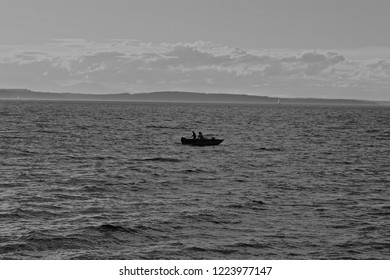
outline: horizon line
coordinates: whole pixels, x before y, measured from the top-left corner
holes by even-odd
[[[215,95],[224,95],[239,96],[263,98],[275,99],[296,100],[329,100],[352,101],[357,101],[379,103],[390,103],[390,101],[380,100],[361,99],[355,98],[339,98],[317,97],[291,97],[279,96],[257,95],[249,93],[242,93],[220,92],[212,92],[190,91],[172,90],[150,91],[130,93],[131,92],[127,92],[95,93],[70,92],[48,91],[33,90],[26,88],[0,88],[0,91],[6,91],[4,90],[15,91],[22,91],[36,93],[60,94],[64,94],[94,96],[122,95],[126,94],[130,96],[146,94],[159,93],[188,93],[192,94]]]

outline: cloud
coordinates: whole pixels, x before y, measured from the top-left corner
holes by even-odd
[[[160,44],[118,39],[100,43],[77,39],[55,40],[51,44],[39,47],[0,49],[0,81],[3,85],[18,87],[22,84],[29,88],[43,90],[110,92],[167,90],[229,91],[234,92],[257,93],[260,88],[280,87],[285,88],[291,87],[310,88],[314,86],[332,89],[336,87],[356,89],[357,87],[378,89],[389,88],[390,60],[381,60],[363,61],[348,59],[338,51],[303,50],[299,52],[295,51],[251,50],[215,45],[210,42],[199,41],[192,43]]]
[[[172,65],[184,65],[188,66],[195,67],[203,65],[208,65],[215,64],[219,63],[218,57],[206,52],[202,52],[194,47],[184,46],[175,46],[173,49],[163,54],[168,58],[169,63]]]
[[[390,78],[390,62],[388,61],[381,60],[379,61],[368,65],[368,69],[372,70],[370,72],[374,77],[381,78]]]

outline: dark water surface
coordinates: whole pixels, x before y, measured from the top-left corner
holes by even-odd
[[[388,107],[370,107],[267,105],[241,105],[91,102],[0,101],[0,258],[5,259],[390,259],[390,111]],[[190,136],[192,129],[226,139],[221,145],[212,147],[193,147],[180,145],[180,136]]]

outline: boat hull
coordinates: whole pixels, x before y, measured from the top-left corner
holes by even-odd
[[[183,145],[202,146],[213,146],[218,145],[223,142],[223,139],[217,139],[213,138],[209,139],[188,139],[184,137],[181,138],[181,142]]]

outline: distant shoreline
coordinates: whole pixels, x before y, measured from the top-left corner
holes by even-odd
[[[389,101],[375,101],[351,99],[334,99],[312,98],[285,98],[239,94],[209,93],[190,92],[170,91],[166,91],[142,93],[94,94],[72,93],[61,93],[33,91],[26,89],[0,89],[0,100],[36,100],[81,101],[127,101],[150,102],[172,102],[195,103],[229,103],[264,104],[273,104],[277,105],[290,104],[313,104],[324,105],[328,104],[337,105],[369,105],[378,106],[382,105],[386,106],[390,105]]]

